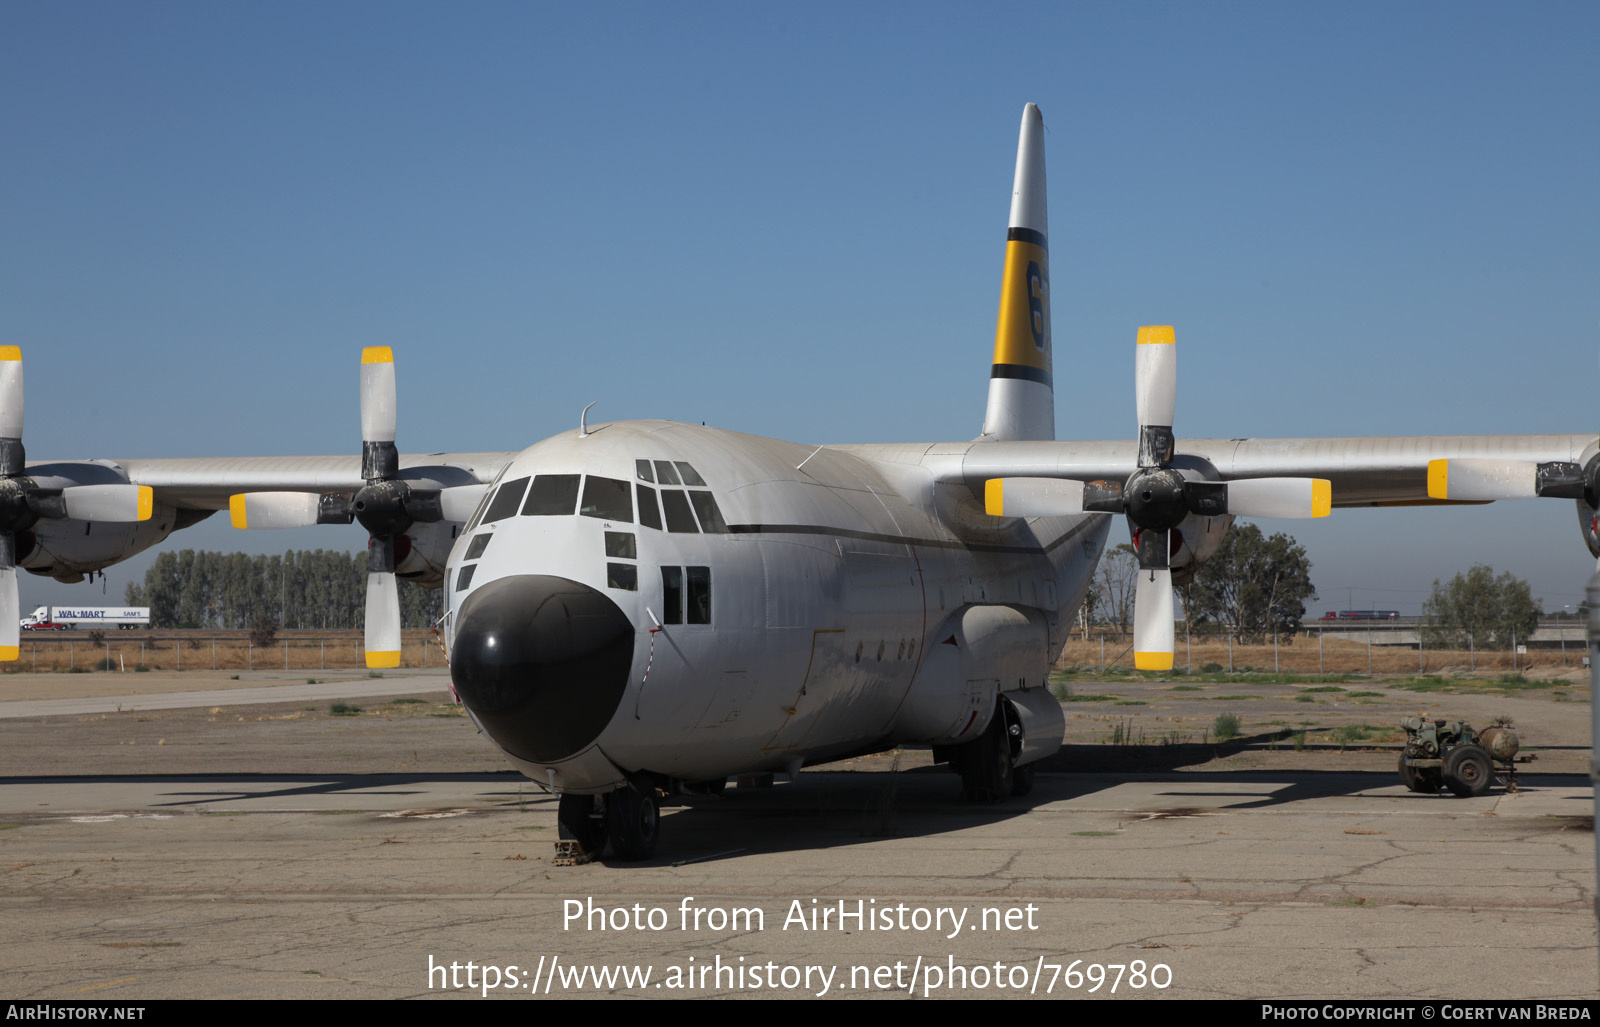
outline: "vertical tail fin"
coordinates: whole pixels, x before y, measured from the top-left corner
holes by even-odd
[[[1055,438],[1050,319],[1046,189],[1042,115],[1035,104],[1026,104],[1021,124],[994,353],[983,438],[998,440],[1050,440]]]

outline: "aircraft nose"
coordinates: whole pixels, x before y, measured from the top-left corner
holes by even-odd
[[[489,582],[472,592],[457,615],[455,640],[450,655],[451,675],[459,695],[493,739],[514,756],[533,763],[551,763],[572,756],[593,741],[613,718],[626,687],[633,657],[634,629],[614,601],[591,587],[559,576],[516,575]]]

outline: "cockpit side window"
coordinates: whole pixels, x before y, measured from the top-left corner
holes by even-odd
[[[476,509],[464,528],[463,533],[470,534],[480,522],[495,492],[495,488],[504,478],[507,469],[503,468],[485,491]]]
[[[660,493],[668,531],[676,533],[696,533],[698,529],[684,493],[680,490],[664,490]]]
[[[590,475],[585,478],[582,501],[578,511],[581,515],[605,519],[633,523],[632,489],[629,482]]]
[[[529,477],[522,477],[502,484],[490,503],[483,518],[483,523],[489,523],[514,514],[520,504],[529,482]]]
[[[651,528],[660,530],[662,526],[660,511],[657,502],[655,489],[638,483],[635,487],[638,503],[639,523]]]
[[[569,516],[573,514],[578,494],[580,476],[575,474],[559,474],[555,475],[539,475],[535,477],[522,511],[522,515],[545,516]]]
[[[702,530],[707,533],[727,533],[728,529],[712,494],[707,491],[689,491],[688,497],[699,520]]]

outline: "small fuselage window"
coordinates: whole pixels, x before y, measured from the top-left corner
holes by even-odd
[[[670,566],[661,567],[663,586],[663,624],[676,625],[682,623],[683,577],[682,567]]]
[[[470,560],[475,560],[481,557],[485,551],[492,536],[492,532],[485,532],[472,539],[463,559]]]
[[[664,566],[661,568],[663,587],[663,624],[711,625],[711,573],[709,567],[699,566],[684,567]]]
[[[607,563],[607,584],[609,588],[633,591],[638,591],[638,568],[632,564]]]
[[[691,567],[686,568],[686,583],[687,589],[686,602],[687,624],[709,624],[711,620],[711,579],[709,567]]]

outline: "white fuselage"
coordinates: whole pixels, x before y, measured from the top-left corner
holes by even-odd
[[[959,447],[916,445],[816,447],[671,422],[622,422],[554,437],[525,450],[512,461],[450,553],[446,574],[447,640],[454,647],[462,607],[483,587],[505,576],[538,575],[577,583],[606,596],[632,627],[632,661],[621,696],[602,731],[575,752],[531,760],[516,738],[484,726],[522,771],[559,791],[601,791],[618,785],[622,772],[648,771],[693,783],[743,771],[786,768],[904,742],[957,743],[974,738],[987,725],[996,692],[1041,687],[1105,543],[1109,517],[1096,515],[1026,520],[987,517],[966,485],[936,484],[933,468],[960,459]],[[499,485],[586,475],[578,506],[588,501],[588,475],[616,495],[615,481],[628,483],[629,503],[590,511],[490,516]],[[575,696],[589,685],[574,679],[565,685]],[[663,482],[692,475],[702,486]],[[642,507],[659,502],[663,510],[651,517]]]

